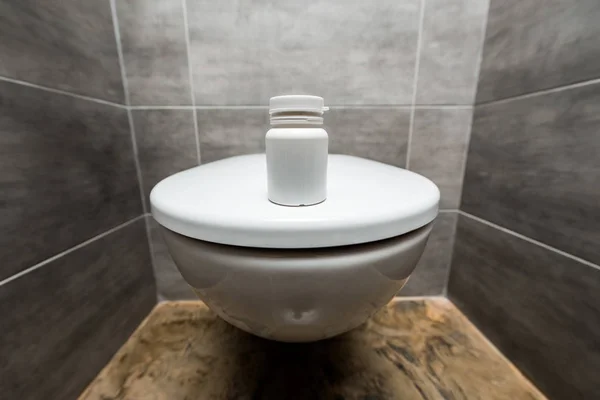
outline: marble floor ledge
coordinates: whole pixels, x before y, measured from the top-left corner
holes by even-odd
[[[451,302],[443,297],[425,298],[396,298],[361,327],[333,339],[307,344],[288,344],[265,340],[240,331],[220,319],[202,303],[194,301],[164,302],[158,305],[82,394],[79,400],[196,399],[401,399],[405,400],[460,399],[544,399],[543,395],[479,333]]]

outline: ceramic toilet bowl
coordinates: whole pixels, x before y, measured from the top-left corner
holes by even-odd
[[[189,238],[162,227],[162,232],[170,253],[184,278],[206,304],[221,317],[238,328],[265,338],[290,342],[303,342],[321,340],[350,330],[361,324],[386,303],[401,289],[414,269],[424,249],[432,223],[405,235],[366,244],[315,249],[260,249],[217,244]]]
[[[315,205],[302,207],[286,207],[270,202],[267,196],[266,158],[259,154],[233,157],[186,170],[166,178],[155,186],[150,195],[153,216],[160,225],[169,251],[184,278],[204,302],[224,319],[242,329],[262,337],[289,342],[315,341],[336,335],[356,327],[387,302],[400,290],[414,269],[422,253],[433,222],[438,212],[439,190],[433,182],[413,172],[373,161],[344,155],[329,155],[327,169],[327,200]]]

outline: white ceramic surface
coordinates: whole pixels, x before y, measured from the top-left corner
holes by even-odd
[[[259,249],[223,245],[192,239],[162,228],[163,236],[171,254],[182,275],[205,303],[221,317],[238,328],[265,338],[290,342],[304,342],[320,340],[351,330],[362,323],[387,302],[401,289],[414,269],[424,249],[432,224],[402,236],[367,244],[332,248],[293,250],[295,249]]]
[[[230,158],[203,165],[168,177],[155,186],[150,195],[153,217],[164,227],[188,237],[215,243],[260,248],[302,249],[331,247],[372,242],[402,235],[429,224],[437,215],[440,194],[437,186],[425,177],[406,170],[366,159],[341,155],[330,155],[328,160],[327,201],[308,207],[285,207],[269,202],[267,196],[266,160],[264,153]]]

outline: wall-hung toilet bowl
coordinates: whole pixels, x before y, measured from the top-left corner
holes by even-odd
[[[226,321],[248,332],[270,339],[293,342],[315,341],[337,335],[358,326],[385,304],[401,289],[413,271],[422,253],[438,210],[439,190],[431,181],[413,172],[361,158],[338,155],[329,155],[327,201],[310,207],[286,207],[271,203],[267,197],[265,155],[248,155],[221,160],[178,173],[160,182],[151,193],[152,214],[161,227],[166,244],[183,277],[205,303]]]

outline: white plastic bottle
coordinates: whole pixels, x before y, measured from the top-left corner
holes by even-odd
[[[327,184],[328,135],[322,127],[323,121],[323,113],[329,109],[324,106],[324,101],[322,97],[303,95],[274,96],[270,100],[270,119],[272,127],[266,134],[266,149],[268,184],[268,198],[274,203],[287,206],[307,206],[320,203],[326,200]]]

